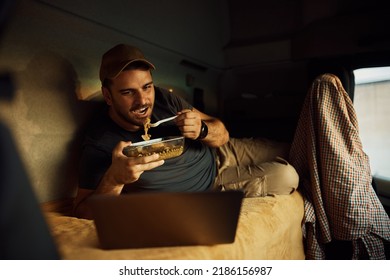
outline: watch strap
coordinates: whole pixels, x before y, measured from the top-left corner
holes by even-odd
[[[201,128],[200,133],[197,139],[197,140],[201,140],[205,138],[208,134],[208,127],[206,123],[202,120],[201,123]]]

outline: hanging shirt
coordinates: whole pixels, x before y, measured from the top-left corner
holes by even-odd
[[[360,138],[357,119],[353,104],[338,78],[331,74],[323,74],[316,79],[306,97],[290,152],[289,160],[298,172],[300,179],[300,184],[299,188],[304,195],[305,203],[305,213],[303,223],[303,227],[306,243],[306,255],[308,259],[326,259],[324,245],[330,242],[334,239],[352,241],[353,249],[353,259],[358,259],[366,254],[371,259],[385,259],[384,240],[390,241],[390,220],[371,185],[372,180],[368,156],[364,152]]]

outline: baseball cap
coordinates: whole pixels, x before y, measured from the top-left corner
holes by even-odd
[[[102,57],[100,69],[99,77],[102,82],[107,78],[111,79],[115,78],[122,72],[125,67],[134,62],[142,62],[146,65],[152,69],[155,69],[155,66],[147,60],[145,58],[141,50],[133,46],[124,44],[119,44],[107,51]]]

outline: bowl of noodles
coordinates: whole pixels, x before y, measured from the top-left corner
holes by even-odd
[[[185,141],[183,136],[171,136],[169,137],[159,138],[150,140],[133,143],[123,149],[123,154],[129,157],[141,157],[151,155],[157,152],[160,156],[159,160],[160,159],[168,159],[180,156],[183,152],[184,148],[184,141]]]

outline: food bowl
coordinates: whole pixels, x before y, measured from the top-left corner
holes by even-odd
[[[124,154],[129,157],[139,157],[151,155],[157,152],[160,156],[160,159],[167,159],[179,156],[183,153],[184,147],[184,137],[180,136],[172,136],[133,143],[131,145],[124,148],[123,151]]]

